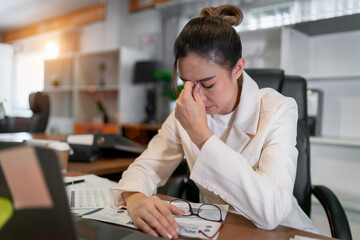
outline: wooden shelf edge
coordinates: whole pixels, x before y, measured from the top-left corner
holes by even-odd
[[[314,144],[331,145],[339,146],[352,147],[360,147],[360,139],[345,139],[337,138],[339,139],[334,138],[316,137],[310,137],[310,143]]]
[[[354,80],[359,80],[360,82],[360,73],[356,73],[352,74],[346,74],[340,75],[342,74],[326,75],[303,75],[303,77],[309,81],[313,81],[322,80],[320,81],[327,80],[333,80],[344,79],[349,80],[353,79]]]

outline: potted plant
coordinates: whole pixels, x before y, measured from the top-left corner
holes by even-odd
[[[157,70],[155,74],[156,78],[160,80],[164,83],[163,94],[164,95],[168,97],[170,102],[169,104],[170,106],[170,112],[174,110],[177,98],[176,94],[173,87],[172,76],[172,71],[168,70],[160,69],[161,70]],[[182,85],[178,85],[177,89],[178,91],[178,93],[180,93],[184,86]]]
[[[0,101],[0,120],[6,119],[5,118],[5,109],[4,105],[5,99],[4,101]]]

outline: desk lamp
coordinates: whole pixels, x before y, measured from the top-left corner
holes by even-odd
[[[147,90],[146,92],[147,102],[145,106],[146,118],[142,123],[152,124],[156,124],[155,116],[156,110],[156,87],[155,83],[160,82],[155,76],[156,70],[160,69],[161,65],[160,62],[153,60],[148,60],[146,61],[142,61],[136,62],[134,70],[134,77],[133,82],[137,84],[137,83],[141,83],[146,84]]]

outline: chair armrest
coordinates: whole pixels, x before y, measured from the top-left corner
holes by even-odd
[[[351,240],[352,238],[350,229],[347,217],[343,208],[335,194],[328,188],[324,186],[320,185],[312,186],[312,192],[315,196],[320,202],[324,209],[328,218],[329,223],[332,236],[336,238],[343,239]]]

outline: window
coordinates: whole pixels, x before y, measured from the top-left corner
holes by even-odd
[[[42,53],[18,53],[15,58],[15,75],[14,94],[13,105],[14,111],[21,115],[32,114],[29,111],[29,94],[36,91],[42,91],[44,86],[44,61]]]

